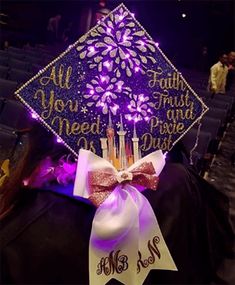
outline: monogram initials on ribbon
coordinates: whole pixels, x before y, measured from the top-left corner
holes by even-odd
[[[90,285],[105,285],[110,279],[114,278],[127,285],[141,285],[144,281],[151,269],[177,270],[160,230],[157,220],[149,202],[141,193],[142,190],[147,188],[156,190],[158,182],[158,177],[165,164],[165,160],[161,151],[154,152],[139,160],[125,171],[119,172],[106,160],[86,150],[80,150],[78,162],[78,166],[74,189],[74,194],[89,199],[98,207],[93,221],[90,239],[89,252],[89,271]]]

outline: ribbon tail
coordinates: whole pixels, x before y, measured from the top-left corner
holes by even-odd
[[[159,225],[152,208],[148,200],[136,189],[133,186],[132,193],[134,190],[135,196],[139,198],[136,200],[139,205],[139,247],[137,265],[137,285],[142,284],[146,278],[151,269],[159,269],[177,271],[177,268],[171,255],[166,244],[160,229]]]
[[[90,285],[103,285],[113,278],[127,285],[136,285],[137,278],[136,271],[136,266],[138,242],[139,224],[138,209],[129,193],[120,185],[116,187],[114,191],[110,195],[100,206],[97,210],[93,220],[89,250],[89,261]]]

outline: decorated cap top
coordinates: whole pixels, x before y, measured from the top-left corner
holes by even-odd
[[[124,150],[126,155],[135,156],[134,160],[157,149],[168,151],[203,115],[208,108],[190,87],[185,80],[134,16],[122,3],[89,31],[18,90],[16,92],[17,97],[35,114],[42,123],[64,142],[67,147],[77,156],[80,148],[88,149],[101,156],[107,156],[113,162]]]

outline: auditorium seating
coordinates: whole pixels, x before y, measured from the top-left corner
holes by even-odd
[[[18,84],[17,83],[17,82],[9,80],[4,79],[0,79],[0,97],[9,98],[13,98],[14,96],[14,92],[16,89]]]
[[[205,132],[201,130],[197,138],[197,134],[198,130],[193,128],[182,138],[182,141],[185,147],[187,152],[191,158],[193,163],[199,172],[205,171],[205,166],[207,161],[206,159],[206,155],[208,151],[209,146],[212,137],[210,132]]]
[[[23,71],[19,69],[12,68],[11,70],[10,68],[9,75],[9,80],[11,80],[17,82],[19,84],[27,82],[31,77],[32,79],[33,74],[29,72],[25,71]]]
[[[0,78],[5,79],[7,79],[8,73],[9,68],[6,66],[4,66],[0,65]]]
[[[0,123],[1,125],[5,125],[6,128],[16,130],[20,130],[27,129],[29,126],[29,116],[28,112],[25,111],[25,107],[20,102],[13,100],[6,100],[0,114]]]
[[[8,66],[8,57],[9,56],[5,55],[0,54],[0,65],[3,66]]]
[[[12,130],[8,130],[4,128],[0,125],[0,161],[6,158],[6,157],[10,157],[11,155],[17,140],[17,136],[16,132]]]
[[[28,71],[29,67],[29,63],[22,60],[17,59],[13,58],[10,58],[9,61],[9,67],[11,68],[15,68],[23,70]]]

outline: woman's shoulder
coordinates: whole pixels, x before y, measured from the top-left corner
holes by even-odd
[[[65,195],[48,190],[42,189],[21,189],[16,203],[11,212],[1,221],[0,228],[1,249],[5,246],[20,234],[28,235],[27,232],[36,231],[37,233],[39,228],[44,228],[48,231],[52,228],[60,233],[63,229],[66,229],[66,225],[71,225],[72,228],[80,228],[84,226],[84,223],[91,224],[95,211],[95,207],[85,200],[72,198]]]

